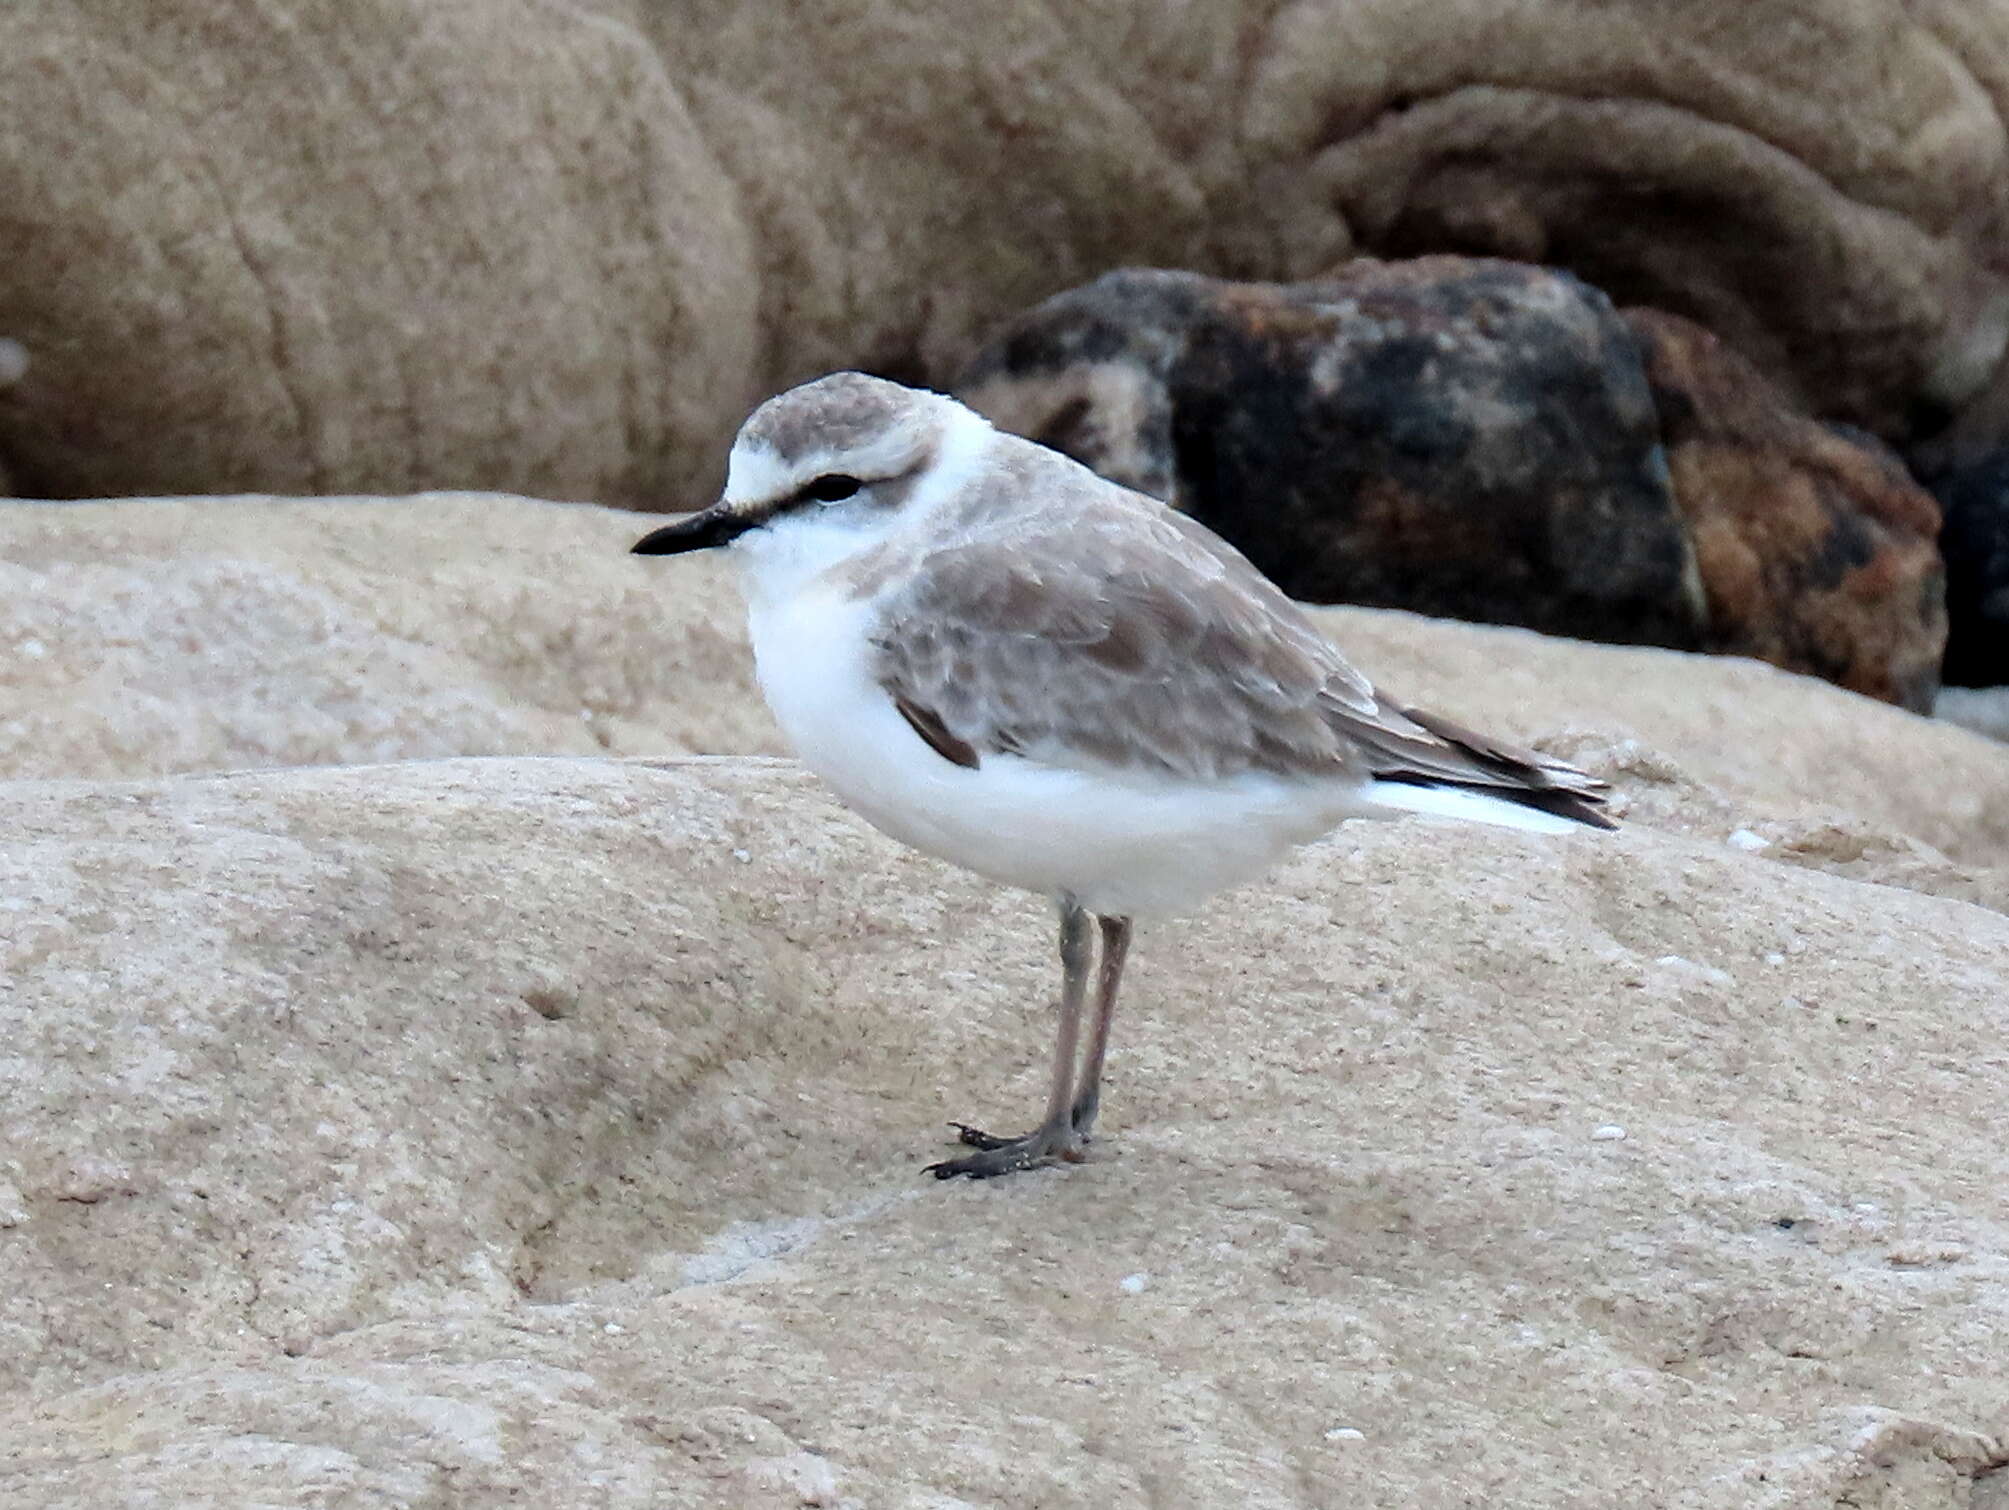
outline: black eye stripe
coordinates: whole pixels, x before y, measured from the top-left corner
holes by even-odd
[[[851,497],[860,491],[863,485],[858,478],[845,474],[825,474],[814,479],[798,490],[797,496],[803,500],[827,503],[841,501]]]

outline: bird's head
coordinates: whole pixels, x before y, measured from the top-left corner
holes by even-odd
[[[742,542],[750,546],[777,537],[803,535],[853,537],[861,548],[893,530],[937,467],[950,436],[974,427],[987,432],[986,422],[951,399],[855,372],[839,372],[784,392],[758,407],[743,425],[731,450],[724,496],[710,507],[650,533],[631,547],[634,554],[665,555]]]

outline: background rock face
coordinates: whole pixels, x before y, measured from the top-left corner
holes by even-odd
[[[1557,263],[1615,295],[1698,318],[1814,411],[1905,440],[1984,393],[2008,335],[2000,251],[2009,186],[2009,18],[1971,5],[1777,0],[1583,7],[1558,0],[1307,0],[1291,5],[1102,6],[1088,12],[998,7],[978,17],[880,0],[845,0],[799,17],[687,0],[543,6],[515,0],[127,4],[120,0],[21,0],[0,10],[0,91],[13,107],[0,155],[0,334],[29,355],[27,376],[0,395],[0,464],[20,493],[63,496],[251,488],[323,492],[477,486],[670,508],[701,503],[730,430],[756,397],[847,364],[945,381],[997,319],[1114,266],[1153,262],[1247,278],[1302,279],[1355,252],[1463,251]],[[2001,438],[2007,405],[1988,409],[1972,444]]]
[[[1045,909],[900,849],[842,812],[793,763],[740,758],[479,760],[0,785],[0,1503],[810,1504],[1370,1504],[1993,1505],[2009,1478],[2008,1158],[1996,1133],[2009,1064],[2009,755],[1979,738],[1768,669],[1345,609],[1320,620],[1387,686],[1610,776],[1626,828],[1559,839],[1419,824],[1353,826],[1183,925],[1144,934],[1114,1049],[1105,1138],[1089,1164],[978,1186],[922,1179],[951,1119],[1029,1116],[1045,1076],[1053,978]],[[79,656],[121,646],[132,677],[218,601],[161,567],[162,530],[237,563],[255,671],[304,724],[350,650],[304,633],[257,584],[288,579],[355,623],[354,676],[424,704],[428,677],[469,679],[479,738],[542,738],[613,625],[638,623],[637,648],[720,645],[715,675],[580,684],[626,737],[699,750],[766,738],[737,648],[739,607],[713,563],[626,559],[634,519],[486,497],[407,504],[145,503],[53,511],[9,603],[17,624],[54,625],[77,571],[125,571],[127,583]],[[120,710],[69,696],[78,728],[117,729]],[[386,659],[391,623],[434,658]],[[451,744],[445,715],[411,737]]]
[[[692,485],[687,457],[718,426],[720,399],[700,393],[700,372],[737,400],[756,361],[754,256],[736,195],[659,56],[633,29],[530,3],[428,5],[368,0],[358,5],[14,6],[0,23],[6,94],[19,106],[0,164],[8,273],[0,282],[0,326],[32,359],[27,377],[6,394],[1,443],[23,492],[67,496],[146,491],[338,491],[360,476],[454,484],[494,471],[555,497],[590,489],[656,496]]]

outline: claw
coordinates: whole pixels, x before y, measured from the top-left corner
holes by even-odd
[[[923,1172],[932,1175],[940,1181],[962,1176],[973,1178],[985,1178],[1007,1172],[1005,1168],[987,1169],[972,1167],[976,1161],[967,1159],[941,1161],[925,1166]]]
[[[952,1121],[949,1125],[957,1129],[961,1144],[984,1150],[992,1150],[1017,1142],[1024,1142],[1024,1138],[1001,1138],[970,1125]]]

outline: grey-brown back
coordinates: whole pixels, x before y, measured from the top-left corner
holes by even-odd
[[[1159,775],[1206,784],[1247,772],[1314,778],[1395,781],[1474,788],[1588,824],[1612,826],[1597,810],[1601,784],[1580,771],[1383,698],[1278,589],[1211,531],[1153,500],[1110,484],[1055,453],[1000,434],[991,467],[917,538],[890,543],[854,567],[856,591],[876,598],[883,618],[875,639],[879,679],[904,708],[975,759],[1001,752],[1060,767]]]

